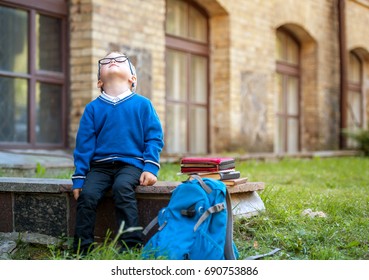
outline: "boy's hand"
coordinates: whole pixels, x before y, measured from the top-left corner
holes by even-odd
[[[142,173],[140,179],[140,185],[146,186],[150,186],[155,184],[157,181],[157,177],[151,173],[146,171]]]
[[[73,195],[76,201],[77,199],[78,201],[78,198],[80,194],[80,192],[83,190],[79,188],[80,189],[73,189]]]

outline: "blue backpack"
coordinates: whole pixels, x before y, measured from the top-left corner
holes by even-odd
[[[224,183],[218,180],[202,178],[196,175],[192,175],[195,179],[184,182],[173,190],[168,206],[160,210],[158,216],[147,226],[143,232],[146,235],[151,228],[158,222],[158,230],[145,245],[142,252],[144,258],[157,258],[162,257],[167,259],[176,260],[190,259],[193,260],[209,260],[236,259],[238,256],[238,252],[233,240],[233,223],[230,196]]]

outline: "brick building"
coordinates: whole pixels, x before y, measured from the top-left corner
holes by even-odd
[[[260,0],[256,1],[234,0],[144,0],[138,1],[122,0],[8,0],[0,2],[0,119],[0,148],[62,148],[73,147],[80,118],[86,104],[99,94],[96,84],[97,60],[111,50],[124,51],[136,66],[138,77],[137,92],[150,98],[157,110],[165,130],[165,152],[169,154],[186,154],[220,153],[225,151],[293,153],[301,151],[334,150],[349,147],[353,144],[341,137],[342,128],[368,127],[369,108],[369,0]]]

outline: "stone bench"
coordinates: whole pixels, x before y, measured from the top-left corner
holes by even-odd
[[[56,237],[67,236],[73,236],[74,232],[76,203],[71,191],[72,181],[67,179],[24,178],[12,177],[0,177],[0,232],[32,232],[44,234]],[[170,198],[171,193],[180,182],[173,182],[159,181],[153,186],[138,186],[136,190],[141,223],[144,227],[154,218],[162,207],[166,206]],[[231,195],[233,214],[236,216],[247,216],[254,215],[265,209],[262,201],[256,191],[264,189],[264,183],[260,182],[249,182],[241,186],[229,187]],[[108,227],[114,232],[116,230],[114,205],[111,193],[108,193],[98,208],[95,235],[97,239],[105,238]]]

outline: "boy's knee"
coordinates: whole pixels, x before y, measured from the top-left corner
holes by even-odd
[[[90,192],[82,191],[78,199],[78,204],[82,204],[86,206],[92,207],[96,207],[98,203],[99,199],[98,195],[94,194]]]
[[[119,183],[115,183],[112,187],[112,191],[114,195],[117,194],[135,194],[135,189],[136,185],[129,182],[121,182]]]

